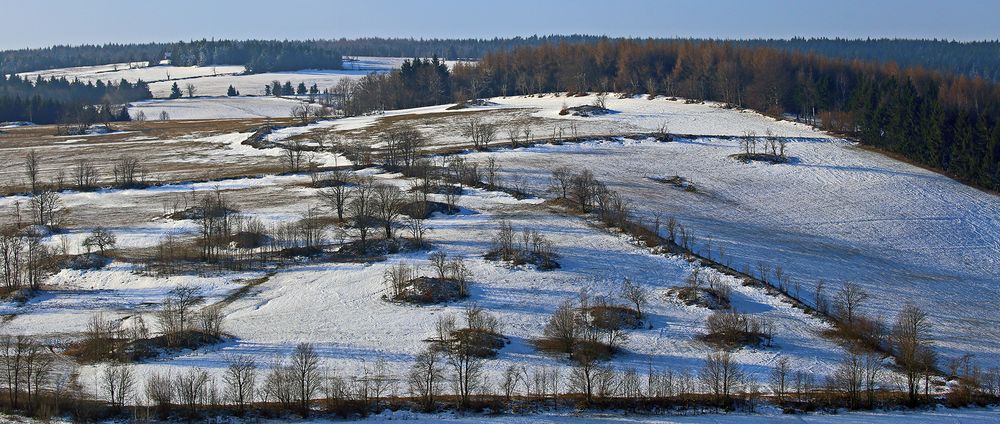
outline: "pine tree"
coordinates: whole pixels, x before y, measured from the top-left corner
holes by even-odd
[[[239,93],[231,84],[228,88],[227,92],[227,96],[231,96],[230,97],[239,95]]]
[[[303,95],[307,94],[307,88],[304,82],[300,82],[297,87],[296,92],[297,95]]]
[[[183,96],[181,90],[176,82],[174,82],[171,88],[171,91],[169,97],[171,99],[175,99],[179,98]]]

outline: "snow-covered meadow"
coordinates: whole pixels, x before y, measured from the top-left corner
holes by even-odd
[[[325,364],[347,375],[382,357],[401,375],[417,353],[426,347],[439,317],[475,304],[498,316],[510,341],[487,366],[493,380],[511,363],[568,370],[570,361],[539,352],[531,345],[558,304],[590,289],[594,295],[615,294],[626,277],[652,290],[646,327],[629,331],[624,353],[610,361],[617,368],[695,371],[714,348],[700,340],[710,309],[682,304],[665,292],[683,283],[697,264],[637,247],[631,240],[544,204],[551,170],[560,165],[587,170],[629,199],[648,223],[656,214],[677,219],[696,236],[695,250],[741,269],[763,262],[783,268],[807,298],[820,279],[833,291],[849,280],[860,284],[873,295],[864,311],[891,320],[903,303],[914,302],[932,313],[936,345],[947,359],[969,352],[984,366],[1000,364],[1000,315],[992,305],[1000,302],[994,286],[1000,279],[1000,200],[942,176],[863,149],[804,125],[708,104],[689,104],[679,100],[609,97],[606,104],[614,113],[597,117],[559,116],[559,109],[592,103],[596,97],[548,96],[493,98],[490,105],[451,111],[444,105],[285,127],[267,137],[274,142],[311,135],[366,139],[378,146],[378,134],[386,125],[411,124],[423,132],[431,149],[454,150],[470,147],[457,128],[471,113],[504,125],[531,123],[534,142],[549,138],[592,137],[593,141],[463,153],[471,161],[498,160],[504,182],[519,178],[537,197],[522,200],[500,193],[468,188],[458,203],[467,213],[428,219],[433,250],[464,258],[472,273],[472,295],[468,300],[433,306],[408,306],[384,301],[383,273],[401,260],[431,272],[427,251],[389,255],[384,263],[302,262],[277,269],[157,277],[139,273],[136,265],[118,261],[103,269],[84,272],[63,269],[47,282],[48,291],[24,304],[0,304],[0,332],[72,338],[84,330],[89,316],[99,311],[122,316],[150,313],[172,287],[198,286],[210,304],[225,298],[255,278],[268,278],[225,307],[225,329],[233,338],[210,348],[160,357],[139,364],[139,375],[198,368],[220,373],[229,354],[251,354],[266,364],[274,354],[289,353],[299,341],[314,343]],[[272,117],[295,101],[262,97],[210,98],[142,101],[134,110],[170,109],[172,119],[249,118],[237,131],[192,130],[190,134],[158,137],[135,134],[56,139],[31,146],[48,156],[117,156],[124,148],[156,165],[163,180],[177,182],[146,189],[62,193],[70,228],[44,241],[78,252],[80,242],[96,224],[107,226],[117,235],[121,249],[149,249],[165,236],[192,237],[198,230],[196,221],[165,219],[165,212],[182,197],[219,191],[239,210],[268,224],[293,222],[322,202],[306,175],[296,174],[189,182],[212,177],[210,171],[245,165],[276,166],[282,153],[279,149],[256,149],[242,144],[260,117]],[[722,277],[732,289],[736,309],[774,320],[774,346],[738,349],[736,359],[758,381],[765,381],[779,357],[789,358],[793,367],[821,379],[835,369],[845,350],[821,334],[829,325],[756,288]],[[507,266],[482,259],[502,217],[518,228],[537,229],[554,242],[562,268],[552,271]],[[747,131],[787,138],[790,161],[784,164],[743,163],[728,157],[741,150],[737,139]],[[681,137],[670,143],[608,136],[657,131],[664,126]],[[403,188],[410,183],[399,175],[369,169],[358,171]],[[350,164],[341,156],[323,151],[315,160],[326,166]],[[28,201],[26,196],[0,197],[2,214]],[[683,176],[696,190],[688,192],[656,180]],[[101,364],[83,367],[83,382],[94,388]],[[0,148],[4,163],[16,163],[25,147]],[[544,418],[558,423],[576,418],[554,415]],[[879,414],[861,415],[856,421],[881,420]],[[888,374],[882,384],[894,388],[895,374]],[[927,421],[954,416],[929,413]],[[215,82],[238,76],[202,77]],[[12,167],[3,177],[19,178]],[[181,129],[191,122],[169,122]],[[54,174],[62,165],[42,169]]]
[[[380,263],[309,263],[282,268],[246,296],[226,306],[226,329],[235,339],[217,347],[160,358],[138,365],[144,376],[151,372],[199,367],[218,373],[224,368],[226,354],[252,354],[266,359],[277,353],[288,353],[299,342],[314,343],[327,365],[351,374],[376,358],[384,358],[396,369],[405,369],[433,335],[435,322],[443,314],[457,314],[474,303],[499,317],[510,343],[488,367],[495,376],[511,364],[569,369],[569,361],[537,352],[529,342],[540,335],[555,306],[587,289],[594,295],[615,295],[626,277],[651,289],[654,294],[647,311],[649,327],[631,331],[624,352],[612,362],[622,368],[695,371],[713,348],[696,338],[705,332],[703,323],[711,310],[684,305],[666,294],[667,288],[682,285],[694,266],[681,258],[660,256],[634,246],[628,239],[604,232],[575,217],[551,213],[535,199],[517,200],[505,194],[470,189],[459,204],[469,212],[453,216],[439,215],[428,221],[433,250],[464,258],[472,273],[472,295],[468,300],[437,306],[407,306],[384,301],[383,273],[400,260],[422,267],[425,276],[431,272],[427,251],[395,255]],[[13,315],[4,325],[4,331],[53,337],[77,334],[85,330],[89,317],[97,311],[123,315],[148,314],[169,290],[183,284],[201,289],[210,304],[241,288],[241,281],[262,276],[264,272],[182,276],[159,278],[136,273],[136,267],[116,262],[107,268],[88,272],[64,270],[50,279],[50,291],[24,305],[6,304],[0,313]],[[167,233],[182,236],[197,233],[197,225],[175,225],[172,232],[163,228],[156,199],[172,193],[222,191],[242,212],[273,222],[294,220],[309,206],[319,202],[314,189],[302,187],[305,177],[288,176],[212,186],[207,183],[174,189],[115,191],[85,195],[105,207],[94,211],[79,211],[80,216],[132,217],[137,223],[110,226],[123,240],[123,248],[144,246],[133,239],[136,232],[151,231],[148,240],[154,243]],[[818,335],[827,325],[770,296],[724,277],[734,290],[733,301],[738,309],[774,319],[776,336],[772,347],[740,350],[736,357],[758,381],[766,378],[775,360],[783,356],[818,378],[834,370],[842,349]],[[537,229],[554,241],[562,268],[545,272],[526,267],[513,268],[483,259],[500,217],[507,218],[515,227]],[[397,175],[377,174],[380,179],[403,186]],[[94,385],[99,366],[83,369]],[[67,203],[76,206],[75,195],[67,195]],[[53,236],[48,242],[56,244],[61,241]]]
[[[694,135],[669,144],[652,141],[596,141],[577,144],[551,145],[469,154],[474,159],[496,158],[504,168],[502,174],[524,180],[537,194],[549,188],[551,169],[564,165],[578,170],[589,169],[613,188],[627,195],[650,223],[655,213],[676,218],[695,233],[703,249],[709,239],[716,251],[722,246],[734,267],[756,269],[760,262],[782,267],[808,300],[820,279],[832,291],[849,281],[859,283],[873,295],[865,311],[890,321],[907,301],[931,312],[937,344],[948,358],[971,353],[985,365],[1000,364],[1000,316],[992,306],[999,301],[994,285],[1000,281],[1000,199],[936,173],[871,152],[798,123],[774,120],[753,112],[725,109],[713,104],[692,104],[664,99],[608,97],[606,106],[616,113],[595,117],[560,116],[560,108],[592,103],[595,96],[571,97],[548,95],[489,99],[495,106],[475,108],[471,111],[496,111],[500,125],[530,114],[537,137],[543,139],[555,132],[568,137],[573,129],[581,136],[653,131],[665,124],[672,133]],[[740,152],[739,140],[711,136],[741,136],[746,131],[788,137],[789,164],[741,163],[728,156]],[[433,144],[444,146],[467,143],[455,129],[462,116],[454,116],[451,121],[419,118],[406,121],[426,131]],[[363,129],[379,121],[377,117],[360,117],[332,127],[348,134],[364,134]],[[654,180],[677,175],[687,179],[698,191],[688,192]]]

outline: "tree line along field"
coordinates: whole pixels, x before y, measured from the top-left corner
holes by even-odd
[[[961,405],[994,399],[997,381],[990,292],[980,289],[995,280],[997,198],[927,171],[871,153],[808,126],[716,104],[646,96],[555,94],[509,97],[336,119],[306,114],[294,118],[113,123],[111,133],[60,137],[51,126],[4,129],[5,195],[0,204],[7,227],[0,242],[6,291],[0,358],[32,358],[16,368],[36,380],[8,379],[6,405],[33,415],[76,408],[80,417],[110,417],[127,410],[162,417],[195,417],[210,414],[361,416],[388,408],[421,411],[550,410],[576,405],[594,408],[757,410],[761,401],[793,410],[870,407],[938,402]],[[934,198],[952,217],[919,215]],[[920,297],[908,291],[914,282],[937,295]],[[945,235],[970,242],[962,251],[942,249],[956,243]],[[897,222],[885,221],[886,208],[901,209]],[[884,279],[883,270],[894,269],[906,278]],[[944,226],[914,227],[921,222],[952,222]]]

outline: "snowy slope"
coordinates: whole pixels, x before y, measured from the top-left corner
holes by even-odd
[[[435,322],[443,314],[460,314],[464,307],[476,303],[499,317],[511,342],[487,368],[495,374],[510,364],[557,367],[568,373],[569,361],[537,352],[528,342],[539,335],[555,306],[587,289],[595,295],[614,295],[625,276],[655,291],[646,312],[652,328],[630,331],[630,338],[624,346],[626,352],[611,363],[618,368],[696,370],[713,348],[698,340],[710,310],[682,305],[664,294],[668,288],[682,284],[693,266],[681,258],[658,256],[633,246],[628,240],[601,231],[575,217],[549,213],[534,199],[519,201],[503,194],[471,190],[459,202],[472,213],[430,219],[430,238],[436,249],[465,259],[473,274],[472,298],[446,305],[419,307],[387,303],[380,298],[385,289],[382,278],[386,268],[402,260],[423,267],[423,274],[429,274],[428,251],[391,256],[387,262],[368,264],[320,263],[285,267],[249,295],[227,307],[225,329],[237,338],[217,347],[140,364],[141,376],[153,371],[202,367],[217,373],[224,368],[224,356],[233,353],[252,354],[265,363],[276,353],[288,353],[298,342],[315,342],[325,364],[348,373],[381,356],[399,370],[407,369],[414,355],[426,347],[424,340],[432,336]],[[4,305],[0,312],[19,314],[4,325],[5,332],[60,335],[83,331],[87,317],[100,310],[125,315],[148,313],[169,289],[183,284],[202,288],[211,302],[240,287],[238,280],[261,275],[242,273],[162,278],[135,275],[126,264],[114,264],[108,269],[88,272],[64,271],[49,280],[54,290],[24,306]],[[189,190],[208,192],[220,188],[242,210],[267,222],[289,222],[316,200],[314,189],[300,186],[305,177],[290,176],[230,182],[216,187],[209,183],[144,190],[125,190],[66,196],[70,206],[86,200],[106,206],[104,210],[90,212],[121,217],[128,210],[137,222],[116,226],[116,231],[129,232],[128,227],[145,228],[162,220],[150,217],[158,206],[157,196]],[[773,347],[738,351],[737,358],[757,379],[765,379],[778,356],[787,356],[795,366],[821,377],[835,368],[842,349],[817,335],[827,326],[773,298],[724,278],[734,288],[734,301],[741,310],[773,318],[776,337]],[[528,268],[512,268],[482,259],[501,215],[518,227],[537,228],[554,241],[562,268],[547,273]],[[377,178],[405,187],[406,182],[384,173]],[[100,370],[100,366],[84,368],[84,382]],[[156,240],[158,229],[152,227],[150,237]]]
[[[846,281],[858,282],[873,295],[865,312],[891,319],[904,302],[913,302],[931,312],[936,336],[947,357],[969,352],[990,365],[1000,363],[1000,315],[994,306],[1000,302],[996,284],[1000,279],[1000,198],[963,185],[946,177],[860,149],[845,141],[795,140],[788,147],[793,160],[785,165],[745,164],[726,157],[740,151],[736,140],[701,138],[668,143],[646,142],[595,142],[558,146],[548,145],[494,153],[508,174],[526,177],[536,191],[547,188],[550,170],[560,165],[592,170],[598,178],[628,196],[649,223],[654,213],[675,217],[696,234],[700,250],[711,237],[715,259],[721,245],[736,268],[751,267],[755,272],[759,261],[782,266],[794,281],[799,281],[808,300],[818,280],[826,279],[829,295]],[[687,178],[699,191],[693,194],[649,179],[677,175]],[[492,154],[480,153],[471,156],[481,158]]]

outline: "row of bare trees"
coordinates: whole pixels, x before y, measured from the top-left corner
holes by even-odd
[[[55,175],[49,175],[48,183],[43,177],[42,172],[44,164],[44,158],[33,149],[24,155],[23,163],[25,179],[32,195],[39,195],[48,192],[57,192],[65,189],[90,190],[100,187],[102,174],[99,168],[91,160],[84,158],[77,160],[70,168],[70,176],[66,175],[61,167]],[[146,184],[148,172],[139,158],[129,155],[121,155],[111,161],[111,186],[119,188],[129,188],[140,187]]]
[[[40,396],[43,391],[49,389],[49,384],[53,379],[55,355],[50,352],[48,347],[32,337],[21,335],[15,336],[5,335],[0,337],[0,377],[5,393],[5,403],[14,410],[24,410],[30,413],[40,406]]]

